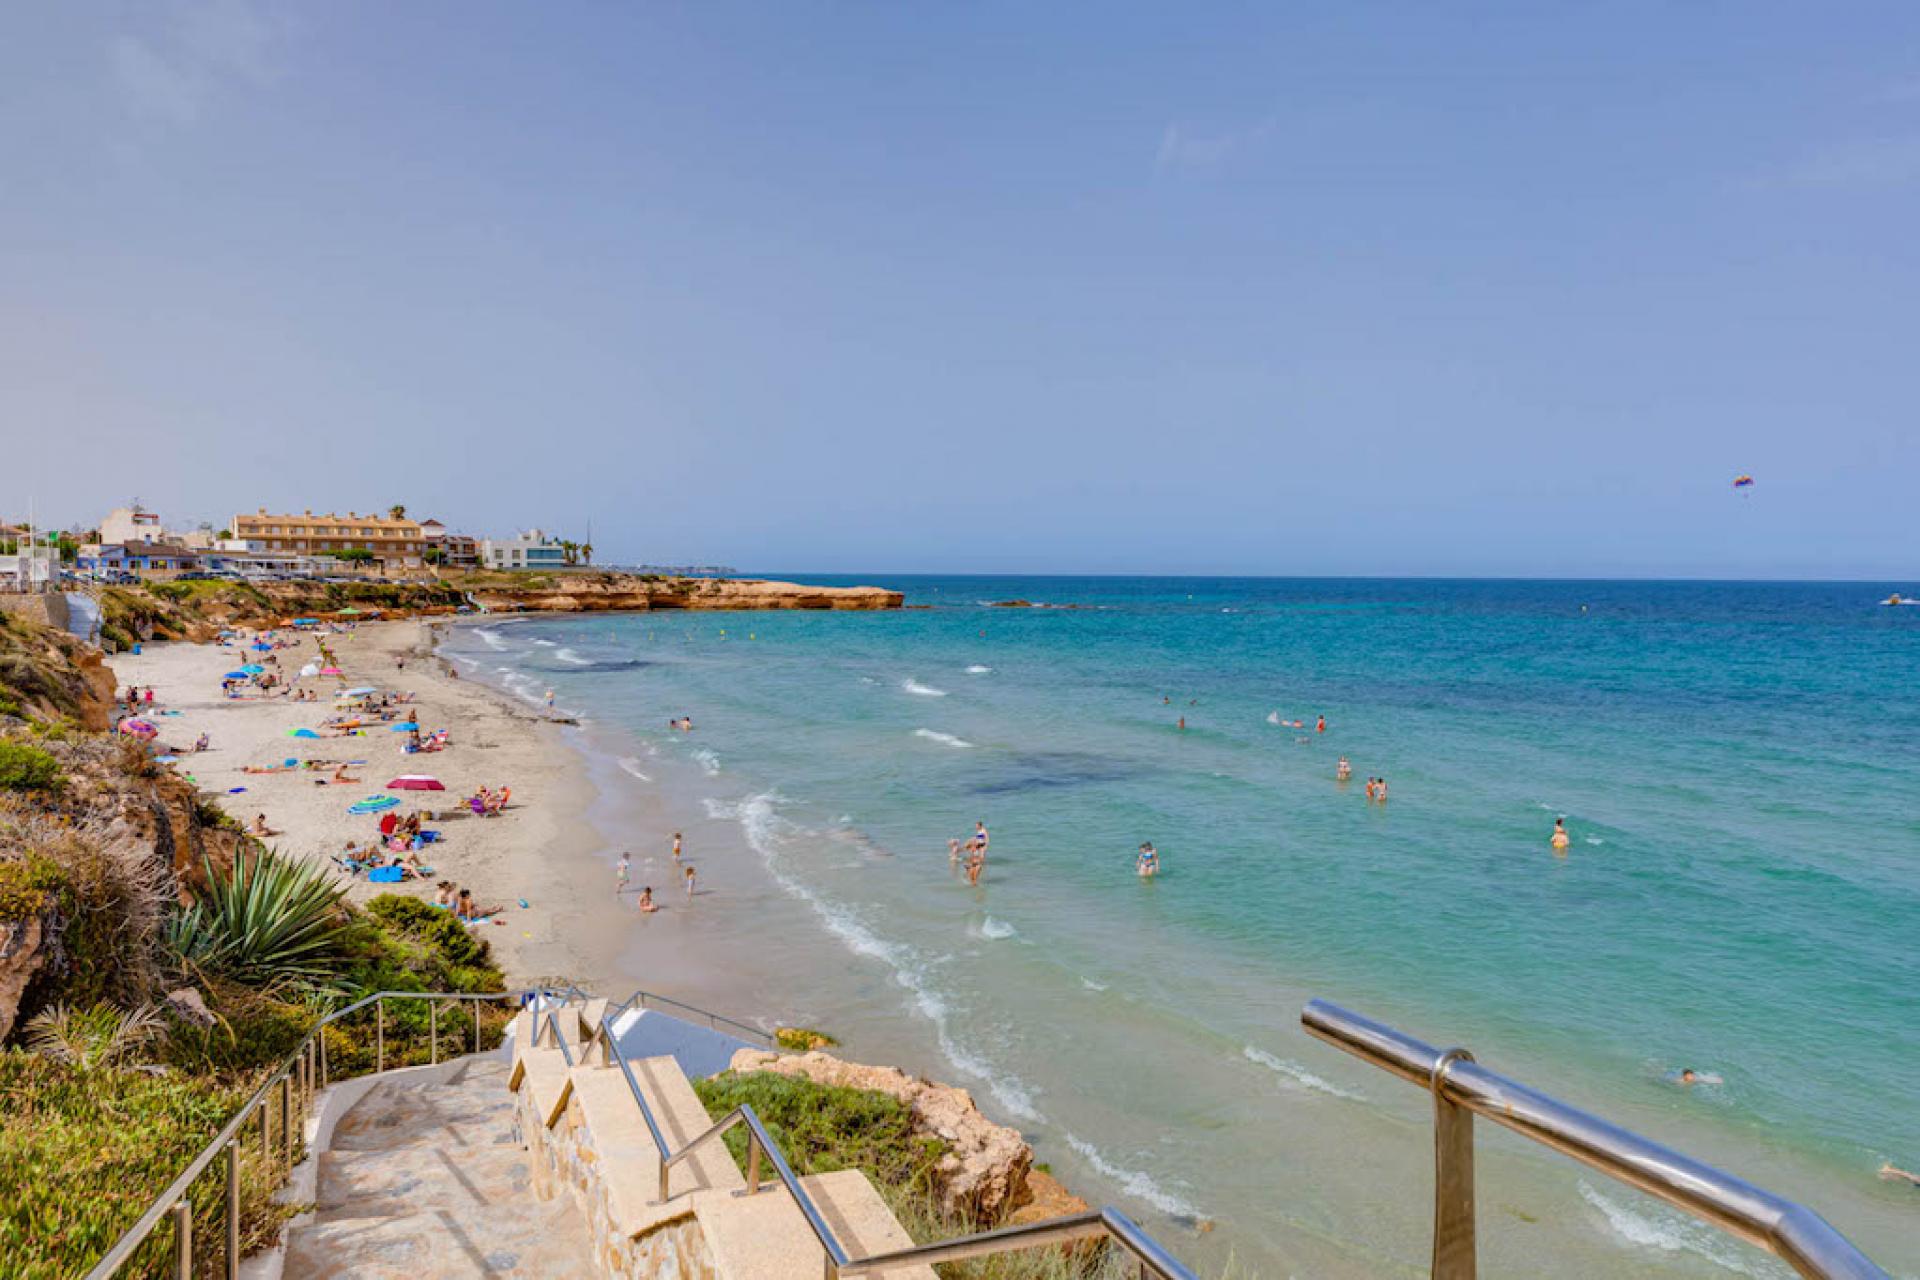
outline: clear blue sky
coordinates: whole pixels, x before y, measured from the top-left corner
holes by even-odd
[[[187,4],[8,4],[0,33],[0,509],[88,521],[136,494],[169,518],[405,504],[478,533],[537,523],[581,538],[589,518],[603,557],[825,570],[1860,576],[1910,585],[1920,561],[1920,6],[1733,3],[1232,5],[443,3]]]

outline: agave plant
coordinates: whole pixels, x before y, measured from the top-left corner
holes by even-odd
[[[164,1024],[155,1006],[144,1004],[132,1010],[121,1010],[103,1001],[79,1011],[61,1003],[30,1018],[24,1031],[27,1047],[41,1056],[70,1065],[83,1072],[118,1065],[159,1034]]]
[[[254,985],[323,983],[337,968],[342,927],[339,908],[344,891],[331,874],[319,866],[290,858],[274,850],[264,850],[250,859],[244,853],[236,854],[231,874],[222,874],[206,863],[207,892],[190,907],[176,914],[169,922],[168,941],[175,954],[197,968]]]

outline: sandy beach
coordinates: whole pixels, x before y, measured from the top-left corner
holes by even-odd
[[[424,825],[443,834],[420,858],[435,874],[394,884],[370,884],[363,876],[343,877],[355,902],[386,892],[430,899],[440,878],[470,889],[481,906],[503,908],[490,924],[478,925],[513,983],[564,979],[611,993],[623,931],[632,921],[630,898],[615,897],[609,860],[585,814],[594,790],[560,737],[561,727],[476,682],[462,681],[431,654],[430,623],[405,620],[362,624],[350,631],[320,634],[338,657],[342,675],[307,678],[321,700],[301,703],[282,696],[229,700],[221,694],[221,676],[247,660],[240,645],[160,644],[110,660],[121,689],[132,683],[156,691],[151,716],[163,743],[185,750],[204,732],[211,742],[207,752],[181,754],[176,765],[242,824],[264,814],[274,848],[327,865],[347,845],[377,837],[377,816],[350,814],[349,805],[371,795],[398,794],[401,816],[421,809],[437,815]],[[356,737],[295,738],[294,729],[319,727],[332,714],[335,691],[363,686],[409,695],[423,731],[448,730],[451,746],[440,752],[409,755],[402,748],[408,736],[377,723]],[[285,630],[278,635],[298,642],[271,655],[289,677],[317,655],[317,636]],[[462,799],[482,786],[512,789],[511,805],[499,816],[482,818],[467,813]],[[405,772],[431,774],[447,788],[445,792],[387,791],[385,782]],[[288,760],[328,762],[322,769],[250,774],[247,769],[280,766]],[[331,782],[336,764],[357,781]]]

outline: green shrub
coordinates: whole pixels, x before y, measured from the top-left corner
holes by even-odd
[[[170,919],[167,932],[169,947],[177,956],[199,970],[256,985],[316,985],[336,976],[341,966],[341,900],[345,890],[327,869],[264,849],[249,858],[244,851],[237,855],[231,872],[221,873],[210,863],[203,863],[208,887],[198,902]]]
[[[752,1106],[798,1176],[859,1167],[881,1186],[902,1189],[924,1189],[932,1166],[946,1153],[943,1142],[914,1135],[910,1109],[898,1099],[880,1092],[819,1084],[806,1079],[769,1072],[725,1073],[695,1082],[695,1091],[716,1121],[743,1102]],[[744,1171],[746,1146],[745,1131],[737,1126],[726,1139]]]
[[[111,1070],[85,1073],[31,1054],[11,1051],[0,1053],[0,1185],[19,1193],[0,1196],[0,1251],[8,1277],[47,1278],[81,1275],[128,1228],[226,1122],[244,1099],[244,1092],[200,1078]],[[265,1244],[291,1210],[275,1207],[257,1142],[242,1145],[242,1253]],[[198,1179],[190,1193],[196,1222],[196,1261],[214,1262],[223,1237],[224,1187],[218,1171]],[[131,1276],[168,1275],[172,1230],[163,1226],[122,1273]]]
[[[0,922],[20,920],[37,915],[56,902],[58,893],[67,887],[68,882],[60,867],[44,855],[36,853],[16,861],[0,862]]]
[[[800,1027],[778,1027],[774,1033],[775,1044],[790,1051],[803,1053],[834,1046],[840,1043],[832,1036],[816,1029]]]
[[[53,755],[40,748],[24,743],[0,740],[0,790],[33,791],[55,790],[63,784],[63,778],[58,762]]]

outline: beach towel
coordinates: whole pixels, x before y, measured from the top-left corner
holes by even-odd
[[[404,880],[403,868],[396,866],[387,866],[374,869],[367,874],[367,881],[377,883],[398,883]]]

